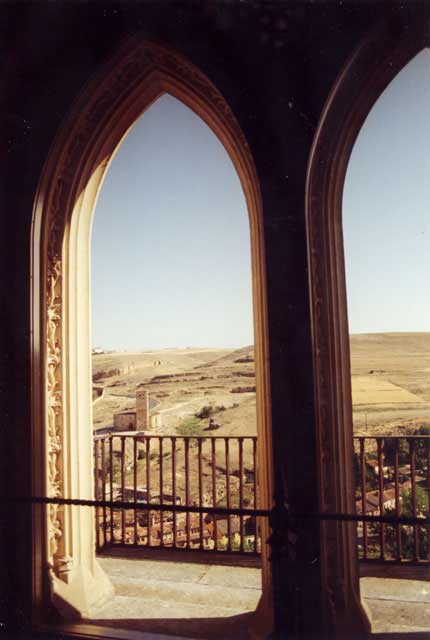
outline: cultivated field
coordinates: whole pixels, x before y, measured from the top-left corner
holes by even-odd
[[[351,362],[354,429],[357,433],[382,434],[386,433],[401,434],[414,429],[419,425],[430,421],[430,333],[384,333],[382,334],[357,334],[351,336]]]

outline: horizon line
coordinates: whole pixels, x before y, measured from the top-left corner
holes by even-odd
[[[140,349],[121,349],[117,348],[96,346],[92,347],[92,351],[96,349],[102,349],[106,352],[119,353],[143,353],[173,350],[205,350],[203,349],[235,350],[254,347],[256,343],[251,343],[238,346],[221,346],[205,345],[193,346],[195,345],[168,347],[155,347]],[[430,330],[426,331],[362,331],[349,333],[349,337],[364,335],[407,335],[430,334]]]

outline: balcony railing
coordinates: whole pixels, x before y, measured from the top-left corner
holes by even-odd
[[[152,511],[146,507],[142,509],[118,509],[99,507],[96,512],[97,549],[101,550],[109,545],[164,548],[254,554],[261,553],[258,518],[251,516],[204,513],[204,507],[220,507],[224,509],[255,509],[257,505],[257,489],[256,476],[257,464],[257,437],[181,436],[147,436],[128,432],[94,436],[95,483],[95,498],[99,500],[145,502],[161,505],[165,508]],[[169,504],[203,508],[200,513],[169,511]]]
[[[130,546],[256,554],[261,552],[258,517],[247,515],[227,514],[226,509],[257,509],[257,437],[183,436],[146,436],[129,432],[96,435],[94,439],[95,471],[95,496],[98,500],[151,503],[162,506],[152,511],[147,505],[141,509],[98,507],[96,511],[97,546],[99,550],[107,546]],[[430,436],[368,436],[354,438],[354,469],[356,488],[356,511],[359,516],[395,516],[430,517]],[[414,564],[430,564],[430,529],[428,525],[379,522],[358,522],[358,558],[363,562]],[[205,513],[204,507],[224,509],[219,515]],[[182,505],[181,511],[169,511],[169,505]]]
[[[356,514],[408,516],[428,518],[430,514],[430,436],[376,436],[376,437],[354,437],[354,469],[356,484]],[[383,562],[417,564],[430,563],[430,527],[417,524],[412,525],[379,523],[373,524],[363,522],[358,524],[358,551],[359,559],[364,562]]]

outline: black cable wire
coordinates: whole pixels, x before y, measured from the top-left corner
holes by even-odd
[[[56,497],[38,497],[34,496],[28,497],[7,497],[1,496],[0,504],[8,505],[15,504],[54,504],[72,506],[103,507],[120,510],[122,509],[143,511],[147,510],[156,511],[199,513],[223,515],[238,515],[260,517],[271,517],[278,512],[284,512],[288,518],[295,521],[313,519],[324,521],[355,522],[362,522],[411,525],[430,526],[430,518],[422,517],[387,515],[368,515],[321,512],[291,512],[287,506],[276,506],[272,509],[249,509],[214,507],[207,506],[203,507],[174,504],[162,504],[143,502],[136,502],[81,499],[71,499]]]

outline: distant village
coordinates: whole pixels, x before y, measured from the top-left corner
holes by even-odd
[[[238,550],[241,546],[244,550],[253,551],[260,543],[256,538],[256,525],[254,517],[220,516],[181,513],[141,511],[140,515],[131,510],[121,513],[115,512],[109,517],[99,518],[99,536],[109,542],[157,546],[173,546],[191,548],[199,548],[224,550],[228,548]],[[126,437],[130,431],[130,437],[153,435],[155,431],[162,427],[162,414],[151,403],[150,395],[143,385],[137,385],[136,390],[136,405],[134,410],[117,411],[113,415],[113,433],[120,433]],[[112,496],[113,501],[129,501],[174,504],[184,504],[180,495],[173,495],[170,478],[163,479],[163,493],[154,488],[148,491],[146,486],[135,486],[111,479],[108,469],[103,470],[98,463],[96,471],[98,478],[98,491],[106,496]],[[212,506],[221,502],[226,496],[226,479],[222,481],[218,480],[214,494],[213,488],[202,493],[202,506]],[[239,494],[240,478],[236,475],[230,475],[228,479],[231,498]],[[254,473],[246,468],[242,481],[242,486],[254,489]],[[199,502],[196,487],[190,487],[190,506],[198,506]],[[125,473],[133,470],[133,460],[124,460]],[[122,454],[120,450],[112,450],[113,456],[120,460]],[[209,417],[209,428],[214,419]],[[158,463],[155,457],[153,464]]]

